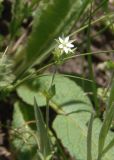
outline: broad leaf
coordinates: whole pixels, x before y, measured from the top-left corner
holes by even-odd
[[[65,116],[63,115],[58,115],[53,124],[53,127],[56,132],[57,136],[61,141],[64,146],[69,152],[71,155],[77,159],[82,160],[86,160],[87,158],[87,151],[86,147],[87,135],[87,129],[86,124],[87,126],[87,122],[89,119],[90,115],[89,113],[79,112],[81,113],[76,113]]]
[[[25,105],[22,103],[17,102],[16,104],[15,102],[14,110],[12,126],[13,127],[11,141],[10,140],[12,151],[13,151],[15,155],[17,160],[32,160],[36,153],[36,151],[38,147],[37,137],[35,137],[35,135],[34,130],[33,130],[35,126],[31,125],[27,125],[30,124],[26,122],[33,120],[34,120],[34,115],[33,108],[30,106]]]
[[[68,115],[58,115],[55,120],[53,124],[53,127],[57,135],[57,136],[61,141],[64,146],[69,152],[75,158],[79,160],[83,160],[87,159],[87,134],[88,124],[90,117],[90,113],[85,112],[81,112],[79,113],[75,113]],[[102,124],[102,122],[97,118],[96,118],[93,123],[92,134],[92,155],[92,159],[95,160],[97,159],[98,153],[98,143],[99,135]],[[113,159],[114,155],[113,148],[112,148],[103,156],[102,160],[109,160]],[[113,138],[113,134],[110,130],[109,132],[106,140],[105,147]]]
[[[73,81],[69,79],[59,75],[57,77],[56,75],[54,81],[56,92],[55,96],[49,102],[51,107],[57,111],[57,110],[63,113],[65,109],[65,112],[69,113],[69,112],[86,110],[87,111],[92,111],[92,106],[88,98],[80,87]],[[46,104],[46,98],[45,91],[48,91],[51,82],[52,76],[48,76],[44,77],[41,77],[36,80],[35,81],[38,85],[38,87],[30,85],[35,82],[34,81],[32,82],[28,84],[24,84],[18,87],[17,89],[17,93],[20,98],[25,102],[31,105],[33,105],[34,97],[35,95],[39,107],[47,105]]]

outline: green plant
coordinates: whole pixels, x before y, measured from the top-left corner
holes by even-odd
[[[111,129],[114,116],[114,108],[113,104],[114,94],[114,82],[113,73],[109,87],[107,90],[109,94],[104,95],[100,94],[100,96],[105,104],[107,110],[103,114],[103,118],[101,117],[100,105],[98,100],[97,87],[92,66],[92,55],[96,54],[112,52],[114,50],[108,51],[103,51],[91,52],[91,45],[92,38],[91,33],[91,27],[95,24],[99,22],[106,23],[104,27],[99,33],[111,26],[112,20],[114,13],[108,12],[108,4],[107,0],[102,0],[98,7],[95,2],[91,0],[35,0],[29,1],[15,0],[11,5],[12,16],[9,25],[9,33],[6,39],[1,44],[0,51],[6,42],[7,44],[7,50],[0,56],[0,100],[5,103],[12,97],[11,105],[14,105],[12,125],[10,129],[10,144],[12,152],[16,160],[50,160],[56,158],[63,160],[67,159],[66,150],[72,158],[82,160],[113,160],[114,154],[112,148],[114,144],[113,132],[109,129]],[[78,57],[81,56],[88,56],[90,79],[74,76],[76,75],[60,74],[58,72],[58,67],[70,59]],[[85,44],[87,53],[75,54],[78,52],[74,37],[76,33],[80,33],[81,31],[85,31],[87,37],[81,42]],[[106,14],[96,20],[92,20],[92,17],[100,10],[105,10]],[[84,84],[90,89],[93,95],[91,99],[85,94],[83,87]],[[54,67],[54,70],[52,74],[44,71],[50,67]],[[71,29],[79,22],[80,22],[80,27],[71,32]],[[110,24],[106,25],[107,17],[110,17]],[[83,83],[80,87],[76,79]],[[22,26],[24,22],[27,22],[25,26],[25,30]],[[0,1],[1,14],[3,7]],[[109,66],[113,68],[113,63],[110,62]],[[48,57],[49,61],[45,64],[45,63]],[[15,94],[15,98],[11,96]]]

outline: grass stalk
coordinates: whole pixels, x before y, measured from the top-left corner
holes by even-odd
[[[108,17],[109,18],[113,18],[114,17],[114,13],[111,13],[104,15],[97,19],[93,21],[91,21],[91,26],[106,19]],[[85,29],[88,28],[88,24],[87,24],[83,26],[70,34],[69,36],[72,36],[78,33],[79,33]]]
[[[92,89],[94,100],[93,98],[94,102],[95,108],[97,114],[99,114],[99,108],[97,96],[97,88],[96,87],[94,75],[93,69],[92,65],[93,67],[92,63],[93,65],[92,59],[92,55],[91,54],[87,56],[88,60],[89,70],[90,75],[90,79],[93,81],[92,85]],[[88,25],[87,36],[88,40],[87,41],[87,48],[90,53],[91,53],[91,22],[92,16],[91,18],[92,6],[92,0],[91,0],[90,13],[90,17]]]

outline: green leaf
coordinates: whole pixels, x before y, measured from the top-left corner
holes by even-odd
[[[86,125],[87,121],[89,118],[90,113],[87,113],[93,110],[92,107],[92,106],[88,98],[80,87],[73,81],[67,78],[60,75],[56,75],[54,80],[53,83],[55,85],[56,91],[55,95],[50,101],[50,106],[57,109],[62,109],[62,113],[66,114],[65,115],[60,117],[67,119],[67,117],[71,117],[71,120],[73,123],[74,126],[72,128],[72,123],[70,129],[68,129],[72,131],[73,134],[79,127],[80,129],[79,123],[81,120],[81,125],[82,135],[84,135],[84,137],[85,141],[81,142],[85,144],[85,149],[84,158],[86,155],[86,147],[87,139],[86,141],[87,135],[87,129]],[[33,103],[34,96],[35,96],[38,104],[40,104],[40,106],[45,105],[46,105],[46,96],[44,93],[44,91],[49,89],[52,80],[52,76],[44,76],[46,77],[41,77],[36,80],[35,78],[35,82],[38,84],[33,87],[34,81],[30,83],[21,85],[17,88],[17,92],[20,98],[22,98],[23,101],[32,105]],[[72,120],[72,119],[75,120],[75,119],[78,118],[76,123],[78,126],[77,129],[76,130],[75,125],[75,121],[73,121]],[[64,121],[62,119],[61,124],[65,125],[64,124]],[[81,115],[79,117],[77,116],[76,117],[74,115]],[[64,130],[63,126],[60,127]],[[74,147],[73,151],[73,153],[75,149]],[[72,115],[74,116],[73,118],[72,117]],[[86,120],[84,118],[85,116]],[[86,111],[85,113],[83,112]],[[70,124],[70,119],[69,122]],[[83,132],[84,129],[84,134]],[[79,133],[80,135],[80,130]],[[40,94],[40,98],[39,96]],[[84,125],[83,123],[84,121]]]
[[[24,84],[20,86],[17,88],[17,93],[20,98],[25,102],[30,105],[34,105],[34,97],[36,97],[37,102],[39,106],[44,106],[46,104],[45,100],[45,96],[43,96],[43,94],[40,90],[40,88],[34,89],[36,88],[28,84]]]
[[[80,87],[73,81],[67,78],[60,75],[56,75],[53,84],[54,82],[56,92],[54,97],[50,100],[50,106],[57,111],[59,111],[62,113],[63,113],[65,109],[65,112],[69,113],[69,112],[86,110],[87,111],[93,111],[91,103],[88,98]],[[31,85],[34,81],[30,83],[21,85],[17,89],[17,93],[20,98],[25,102],[28,104],[33,105],[34,97],[35,95],[39,107],[44,106],[46,106],[46,96],[44,91],[48,90],[49,89],[52,78],[52,76],[44,76],[46,77],[41,77],[35,80],[36,83],[37,81],[38,87],[34,87]]]
[[[94,119],[94,115],[92,113],[91,116],[88,127],[87,138],[87,160],[92,160],[92,127]]]
[[[79,18],[82,14],[88,4],[90,0],[81,0],[83,1],[77,0],[42,0],[40,3],[39,7],[34,19],[32,32],[30,36],[26,47],[25,48],[20,54],[26,54],[26,58],[23,64],[23,65],[18,66],[16,73],[18,75],[22,73],[27,69],[36,63],[41,63],[41,61],[45,59],[51,50],[54,48],[55,44],[55,38],[58,38],[63,32],[66,34],[68,34],[69,30],[71,29],[75,22],[77,22]]]
[[[110,91],[110,94],[108,102],[108,107],[109,109],[114,101],[114,80],[113,78],[112,83]]]
[[[35,135],[34,131],[35,127],[34,125],[28,125],[27,122],[33,120],[34,120],[34,115],[33,108],[30,106],[25,105],[22,103],[16,102],[14,106],[13,120],[12,125],[12,135],[10,143],[11,143],[12,153],[13,151],[15,155],[17,160],[33,160],[31,159],[35,156],[37,149],[38,145],[37,138]]]
[[[102,153],[102,155],[103,155],[109,151],[113,146],[114,148],[114,137],[104,149]]]
[[[60,139],[63,145],[69,152],[75,158],[79,160],[86,160],[87,158],[87,135],[88,125],[87,125],[90,118],[90,113],[84,112],[78,112],[80,113],[75,113],[67,115],[58,115],[54,121],[53,126],[58,138]],[[93,131],[91,143],[92,143],[92,150],[91,148],[92,154],[92,160],[96,160],[97,159],[98,151],[98,144],[99,134],[101,129],[102,123],[98,118],[96,118],[93,123],[92,128]],[[102,160],[109,160],[113,159],[114,155],[113,148],[111,148],[102,158]],[[113,133],[110,131],[109,130],[105,144],[105,148],[113,138]]]
[[[102,153],[103,151],[106,138],[107,135],[111,125],[113,117],[114,117],[114,105],[112,105],[108,110],[107,108],[106,116],[101,129],[100,131],[99,138],[99,144],[98,148],[99,146],[99,152],[98,154],[99,160],[101,156],[102,158]]]
[[[103,125],[103,123],[97,118],[96,118],[93,125],[93,140],[97,142],[98,142],[100,133],[101,129]],[[103,154],[101,160],[109,160],[113,159],[114,155],[113,148],[109,148],[108,152],[105,152],[104,155]],[[110,142],[113,141],[114,133],[109,130],[107,136],[105,140],[104,148],[106,149]],[[98,157],[97,156],[98,150],[97,150],[96,155],[96,160]],[[98,143],[97,144],[97,149],[98,149]],[[94,150],[94,145],[93,148]]]
[[[102,5],[100,6],[102,6],[104,11],[107,12],[108,10],[108,2],[109,4],[108,0],[102,0],[101,3]]]
[[[39,147],[40,154],[41,152],[42,154],[44,158],[44,159],[50,155],[51,153],[50,139],[46,128],[42,114],[37,104],[36,99],[34,99],[34,109],[36,121],[37,128],[38,132],[40,145],[39,144],[40,149]]]
[[[25,4],[23,0],[14,0],[12,4],[12,20],[10,26],[11,37],[13,37],[16,33],[17,35],[17,31],[21,25],[22,21],[24,17],[23,9],[24,9]]]
[[[53,85],[49,88],[48,92],[49,96],[48,99],[51,99],[56,93],[55,85]]]
[[[65,147],[70,153],[74,158],[81,160],[86,160],[87,158],[87,148],[86,150],[87,142],[87,122],[89,119],[90,115],[89,113],[81,112],[79,113],[74,113],[66,116],[64,115],[58,115],[53,124],[53,127],[56,132],[57,136],[61,141],[62,143]]]

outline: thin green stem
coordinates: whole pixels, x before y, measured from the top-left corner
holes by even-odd
[[[95,81],[93,70],[93,68],[92,55],[89,55],[87,56],[88,60],[89,67],[90,79],[95,83],[92,83],[92,88],[94,101],[95,107],[97,114],[99,114],[99,108],[97,96],[97,91]],[[91,53],[91,22],[92,16],[91,18],[92,6],[92,0],[91,0],[90,13],[90,17],[88,25],[87,36],[88,40],[87,41],[87,47],[89,52]]]
[[[111,75],[111,77],[108,85],[103,95],[103,97],[106,97],[107,93],[109,90],[111,86],[112,82],[114,78],[114,70]]]
[[[46,122],[47,132],[48,134],[49,124],[49,105],[50,99],[47,95],[46,100]],[[52,76],[51,83],[49,89],[49,93],[52,88],[55,76],[57,68],[56,67]]]
[[[114,52],[114,50],[105,51],[101,50],[102,51],[92,52],[88,52],[80,54],[70,56],[66,58],[64,58],[64,60],[68,60],[74,58],[82,56],[91,55],[103,53],[107,53]]]
[[[35,75],[50,67],[56,63],[54,62],[53,62],[49,64],[45,66],[44,66],[36,71],[36,72],[31,74],[16,82],[16,81],[13,82],[14,86],[13,85],[14,90],[16,88],[23,83],[32,78],[34,78],[34,76],[37,76]],[[75,55],[70,56],[66,58],[64,58],[65,61],[70,60],[70,59],[82,56],[91,55],[103,53],[107,53],[114,52],[114,50],[107,50],[109,51],[104,51],[90,52],[92,53],[89,52]],[[38,76],[41,77],[41,75]]]
[[[107,19],[107,16],[110,18],[114,17],[114,13],[109,13],[111,14],[107,14],[101,17],[96,20],[92,21],[91,24],[92,25],[96,24],[96,23],[101,21],[105,19],[106,17]],[[86,25],[78,29],[69,35],[70,36],[72,36],[80,32],[88,27],[88,24],[86,24]]]
[[[19,86],[21,84],[25,82],[27,81],[25,80],[31,79],[31,77],[36,75],[36,73],[39,73],[46,69],[50,67],[55,63],[53,62],[49,64],[44,66],[36,71],[35,73],[31,73],[31,74],[18,81],[16,79],[13,83],[14,85],[15,83],[14,88],[15,88]],[[16,80],[18,82],[15,84]]]
[[[49,127],[49,100],[47,96],[46,98],[46,125],[48,137],[49,137],[48,131]]]
[[[88,127],[87,138],[87,160],[92,160],[92,128],[94,119],[94,115],[92,112],[91,116]]]
[[[52,87],[54,80],[57,70],[57,66],[55,64],[55,68],[53,74],[51,83],[51,87]]]

